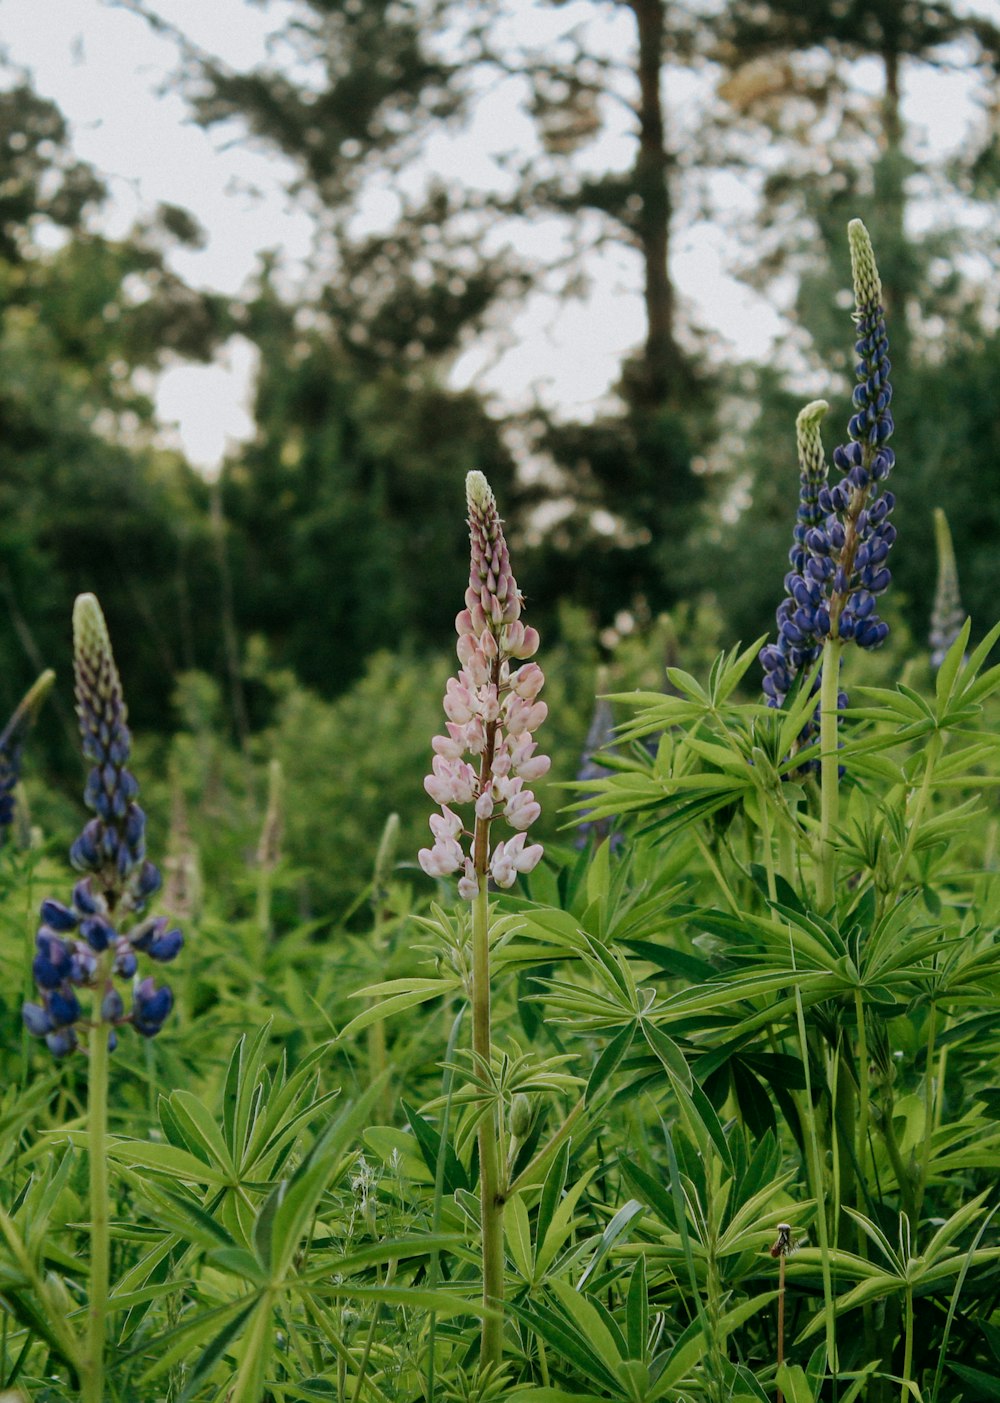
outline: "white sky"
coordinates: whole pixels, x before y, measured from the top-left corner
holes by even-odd
[[[181,98],[168,90],[178,57],[171,42],[110,0],[0,0],[0,32],[10,62],[29,69],[40,93],[55,100],[69,121],[74,149],[108,179],[113,199],[103,224],[118,235],[162,201],[188,208],[208,232],[205,249],[173,251],[170,264],[193,285],[236,294],[252,276],[262,250],[280,249],[291,275],[308,259],[313,228],[309,214],[283,192],[292,167],[280,157],[256,151],[195,127]],[[479,340],[452,367],[452,384],[475,384],[511,409],[539,401],[582,416],[595,412],[619,373],[622,357],[643,339],[638,258],[623,248],[594,260],[587,297],[564,305],[542,294],[514,315],[499,339]],[[255,361],[253,347],[236,338],[212,367],[179,364],[159,377],[157,410],[193,463],[209,471],[217,467],[229,444],[253,432],[249,408]],[[672,253],[672,275],[699,323],[746,356],[767,357],[781,324],[777,312],[724,272],[731,253],[721,232],[701,224],[683,234]],[[267,34],[280,26],[281,4],[262,9],[241,0],[157,0],[156,10],[201,46],[240,68],[265,58]],[[496,176],[488,153],[534,137],[511,94],[479,110],[474,131],[461,140],[440,137],[428,156],[436,173],[470,184]],[[906,97],[913,138],[937,155],[958,144],[976,114],[967,77],[960,72],[937,76]],[[543,21],[559,30],[579,16],[596,14],[592,4],[537,8],[534,0],[510,0],[515,22],[531,19],[533,39]],[[627,13],[603,7],[601,41],[622,50],[630,38]],[[597,153],[598,163],[623,164],[632,157],[627,132],[612,132]],[[674,133],[682,125],[690,76],[674,74],[670,83]],[[558,245],[558,233],[540,224],[524,235],[539,255]],[[386,189],[373,191],[369,216],[377,221],[393,204]],[[732,180],[724,193],[734,212],[749,193]],[[1000,22],[1000,0],[976,0],[975,8]]]

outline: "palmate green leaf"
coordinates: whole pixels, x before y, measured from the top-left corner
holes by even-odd
[[[967,617],[957,636],[949,648],[935,678],[935,696],[938,714],[947,706],[953,696],[956,679],[962,669],[971,631],[971,619]]]
[[[146,1208],[153,1220],[164,1227],[182,1241],[208,1249],[241,1246],[231,1236],[215,1214],[193,1199],[164,1186],[148,1186]]]
[[[116,1163],[154,1172],[182,1182],[224,1188],[229,1178],[219,1170],[188,1151],[170,1144],[135,1141],[110,1137],[107,1148],[108,1158]],[[66,1136],[75,1146],[86,1148],[88,1140],[86,1132],[69,1132]]]
[[[588,1170],[566,1190],[554,1210],[543,1235],[540,1228],[536,1225],[536,1238],[534,1276],[536,1281],[544,1277],[560,1252],[571,1237],[577,1222],[575,1215],[578,1202],[597,1169],[593,1167]]]
[[[594,1066],[586,1087],[585,1098],[588,1104],[600,1088],[617,1069],[631,1047],[638,1028],[638,1020],[621,1029],[606,1045]]]
[[[675,1042],[647,1018],[642,1020],[641,1024],[643,1036],[650,1048],[674,1083],[687,1090],[691,1090],[694,1086],[691,1071],[680,1049]]]
[[[975,1367],[950,1360],[948,1368],[960,1381],[970,1386],[975,1391],[971,1396],[975,1398],[977,1403],[994,1403],[1000,1399],[1000,1377]]]
[[[516,1270],[527,1283],[533,1283],[532,1249],[530,1223],[527,1209],[520,1194],[515,1194],[506,1204],[503,1223],[504,1233],[508,1251]]]
[[[655,1178],[630,1159],[624,1157],[619,1159],[618,1166],[624,1180],[629,1189],[640,1196],[657,1215],[662,1223],[676,1232],[676,1218],[674,1204],[669,1191],[658,1178]]]
[[[343,1030],[340,1036],[345,1041],[373,1024],[436,998],[446,996],[461,989],[461,982],[457,976],[452,978],[413,978],[393,980],[357,991],[352,997],[373,999],[372,1006],[355,1017]]]
[[[877,1269],[835,1302],[838,1315],[866,1304],[905,1292],[908,1282],[917,1296],[927,1294],[934,1288],[957,1276],[965,1269],[994,1262],[1000,1259],[1000,1248],[985,1248],[944,1258],[931,1267],[926,1267],[919,1263],[911,1263],[909,1277]],[[814,1317],[799,1335],[798,1340],[803,1342],[825,1326],[822,1313]],[[838,1251],[837,1258],[838,1270],[842,1267],[849,1255]],[[857,1271],[857,1261],[850,1261],[850,1265]]]
[[[469,1178],[452,1145],[446,1141],[442,1147],[441,1135],[431,1123],[404,1100],[402,1108],[419,1147],[429,1174],[433,1176],[436,1170],[439,1155],[443,1152],[444,1158],[443,1170],[444,1174],[443,1188],[446,1193],[453,1194],[459,1189],[470,1189]]]
[[[649,1304],[645,1265],[645,1255],[640,1252],[632,1271],[627,1292],[625,1314],[629,1357],[635,1359],[645,1359],[649,1332]]]
[[[317,1209],[320,1199],[340,1167],[344,1155],[366,1122],[382,1088],[384,1077],[374,1081],[364,1094],[352,1105],[347,1105],[315,1142],[284,1188],[277,1186],[261,1210],[260,1217],[268,1215],[271,1198],[281,1197],[273,1212],[269,1256],[273,1279],[282,1280],[287,1275],[303,1234]]]
[[[610,1349],[611,1361],[609,1366],[585,1328],[580,1327],[576,1313],[568,1316],[543,1300],[535,1301],[530,1299],[525,1303],[510,1301],[506,1310],[542,1339],[565,1361],[591,1382],[599,1384],[614,1395],[621,1396],[614,1368],[618,1358],[613,1342],[597,1312],[590,1308],[591,1316],[599,1322],[599,1338],[606,1349]],[[579,1315],[586,1319],[587,1313],[582,1311]]]
[[[577,1283],[576,1288],[578,1292],[582,1291],[593,1276],[607,1254],[619,1239],[626,1233],[633,1221],[645,1211],[644,1205],[636,1200],[631,1199],[617,1211],[604,1230],[588,1265]]]
[[[607,1394],[596,1394],[584,1393],[577,1390],[567,1391],[552,1387],[536,1386],[518,1387],[508,1395],[509,1403],[608,1403]]]
[[[540,1246],[545,1240],[557,1206],[561,1201],[567,1178],[570,1149],[570,1144],[567,1139],[559,1147],[545,1176],[540,1197],[536,1221],[537,1240]]]
[[[214,1340],[238,1318],[243,1323],[252,1313],[259,1299],[255,1292],[212,1307],[201,1307],[188,1315],[177,1325],[152,1338],[144,1338],[141,1344],[123,1357],[125,1361],[148,1357],[150,1362],[137,1379],[137,1384],[144,1385],[152,1382],[177,1364],[189,1360],[193,1351],[205,1342]],[[238,1326],[235,1335],[240,1334]]]
[[[247,1138],[251,1095],[256,1085],[264,1048],[270,1035],[271,1023],[267,1022],[260,1027],[249,1041],[246,1033],[239,1038],[231,1055],[224,1083],[222,1117],[223,1133],[234,1161],[240,1157],[237,1147],[244,1144]]]
[[[355,1282],[325,1282],[313,1286],[310,1291],[317,1296],[338,1300],[366,1301],[444,1315],[473,1315],[479,1317],[496,1314],[494,1310],[484,1305],[480,1295],[467,1295],[457,1286],[453,1289],[432,1289],[410,1285],[360,1286]]]
[[[188,1403],[195,1397],[233,1341],[238,1340],[257,1305],[256,1299],[252,1299],[249,1305],[233,1319],[224,1326],[205,1348],[193,1368],[183,1391],[178,1398],[177,1403]]]
[[[161,1096],[159,1110],[161,1123],[169,1140],[186,1148],[207,1164],[216,1166],[228,1179],[235,1175],[234,1161],[217,1122],[193,1093],[186,1090],[175,1090],[168,1096]]]

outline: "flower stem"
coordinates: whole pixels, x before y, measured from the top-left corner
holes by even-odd
[[[912,1369],[914,1325],[913,1294],[912,1287],[908,1285],[905,1294],[905,1336],[903,1373],[901,1381],[901,1403],[905,1403],[912,1397],[909,1386]]]
[[[928,1181],[931,1146],[934,1127],[934,1064],[937,1023],[937,1003],[932,999],[929,1006],[925,1056],[926,1056],[924,1087],[924,1127],[920,1161],[920,1170],[918,1184],[915,1196],[915,1208],[914,1221],[919,1223],[919,1215]]]
[[[498,1311],[502,1308],[504,1290],[503,1207],[499,1177],[499,1143],[496,1108],[492,1103],[480,1120],[478,1135],[481,1197],[483,1287],[483,1304]],[[491,1062],[491,1029],[488,891],[486,873],[479,874],[479,891],[473,903],[473,991],[473,1049],[478,1061],[488,1069]],[[482,1366],[499,1364],[502,1356],[503,1317],[497,1313],[483,1317],[480,1360]],[[477,819],[477,834],[479,828],[483,821]]]
[[[855,989],[855,1007],[858,1030],[857,1034],[858,1040],[857,1048],[859,1088],[857,1157],[859,1184],[858,1207],[860,1207],[866,1179],[865,1169],[868,1150],[868,1137],[870,1094],[869,1060],[863,995],[861,989]]]
[[[777,1311],[777,1355],[776,1360],[778,1371],[782,1367],[784,1359],[785,1303],[785,1255],[783,1251],[779,1258],[779,1277]],[[783,1403],[783,1395],[780,1386],[777,1391],[776,1403]]]
[[[104,1403],[104,1357],[109,1271],[109,1196],[107,1150],[108,1053],[108,1029],[101,1017],[105,981],[98,977],[94,992],[91,1030],[89,1040],[88,1108],[88,1147],[91,1230],[90,1241],[90,1283],[88,1307],[86,1365],[83,1378],[82,1403]]]
[[[817,881],[817,903],[821,912],[829,911],[835,900],[833,836],[839,817],[838,706],[840,656],[843,645],[840,639],[828,638],[824,646],[820,703],[821,709],[821,813]]]

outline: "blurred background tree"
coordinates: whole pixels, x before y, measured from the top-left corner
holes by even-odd
[[[194,291],[173,271],[172,254],[203,235],[184,209],[156,208],[123,238],[102,233],[107,194],[101,175],[76,157],[59,109],[10,68],[0,91],[0,420],[6,457],[0,488],[0,697],[12,704],[42,664],[66,662],[66,621],[74,592],[95,589],[108,613],[137,726],[169,728],[172,679],[199,669],[226,684],[228,730],[250,759],[279,741],[292,770],[296,718],[361,717],[391,653],[413,705],[448,638],[467,568],[460,479],[480,467],[505,505],[533,621],[588,659],[572,725],[585,728],[594,665],[622,634],[642,635],[663,611],[696,602],[722,637],[751,639],[772,626],[797,495],[794,412],[817,393],[830,398],[829,449],[846,425],[850,365],[844,223],[861,212],[872,229],[885,277],[897,391],[900,540],[893,560],[912,637],[923,638],[930,604],[931,507],[947,507],[959,558],[964,599],[980,628],[992,621],[997,593],[998,339],[995,238],[1000,152],[996,81],[1000,31],[968,10],[904,0],[667,4],[665,0],[539,0],[530,8],[504,0],[255,0],[277,20],[266,60],[240,71],[169,25],[152,0],[121,0],[177,46],[177,88],[206,130],[281,156],[291,164],[290,196],[314,221],[312,256],[294,278],[275,252],[242,298]],[[584,293],[596,259],[620,255],[641,293],[645,324],[611,394],[587,416],[540,404],[514,412],[450,379],[457,359],[473,345],[503,348],[516,314],[534,297],[556,305]],[[212,486],[162,441],[150,398],[157,372],[179,358],[206,359],[234,332],[259,349],[252,438],[231,452]],[[786,328],[770,366],[746,365],[700,328],[676,285],[678,248],[722,230],[732,271],[782,309]],[[932,159],[908,126],[906,93],[947,70],[964,72],[979,101],[979,126],[946,160]],[[475,137],[496,101],[522,124],[469,182],[453,178],[449,143]],[[392,775],[394,798],[420,777]]]
[[[16,74],[14,83],[0,93],[0,433],[5,461],[0,486],[0,654],[0,705],[10,707],[43,664],[66,657],[67,622],[76,592],[97,590],[121,638],[122,665],[136,680],[133,705],[137,718],[162,725],[162,698],[177,667],[214,664],[215,644],[190,600],[206,583],[204,482],[177,456],[158,447],[148,378],[169,354],[208,359],[229,321],[223,299],[189,290],[166,266],[165,251],[173,242],[196,240],[200,233],[183,210],[162,208],[123,239],[113,240],[93,231],[92,220],[108,194],[96,172],[73,157],[61,113]]]

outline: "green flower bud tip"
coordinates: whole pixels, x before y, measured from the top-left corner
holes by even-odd
[[[528,1097],[524,1093],[519,1093],[512,1099],[510,1124],[513,1136],[519,1140],[523,1140],[529,1133],[532,1120],[532,1113],[531,1104]]]
[[[470,511],[474,509],[481,513],[485,513],[491,505],[495,505],[495,500],[491,489],[485,476],[481,471],[473,470],[468,473],[466,479],[466,489],[467,499]]]
[[[861,219],[852,219],[848,225],[848,234],[855,298],[858,310],[882,304],[882,286],[869,234]]]
[[[112,652],[110,639],[106,623],[99,603],[95,595],[87,593],[78,596],[74,603],[73,622],[74,651],[87,657],[110,656]]]
[[[799,413],[796,420],[796,433],[798,454],[801,472],[813,480],[826,479],[827,473],[821,436],[819,426],[830,406],[823,400],[816,400],[805,406]]]
[[[947,573],[958,575],[952,538],[946,515],[942,508],[934,507],[934,518],[936,545],[940,575]]]
[[[940,667],[952,644],[958,636],[966,619],[966,614],[961,602],[957,564],[950,531],[945,513],[941,508],[934,508],[934,517],[938,564],[938,574],[929,635],[932,668],[936,671]]]
[[[373,884],[376,892],[381,894],[390,876],[395,860],[400,824],[399,815],[393,812],[388,818],[383,829],[376,857]]]

